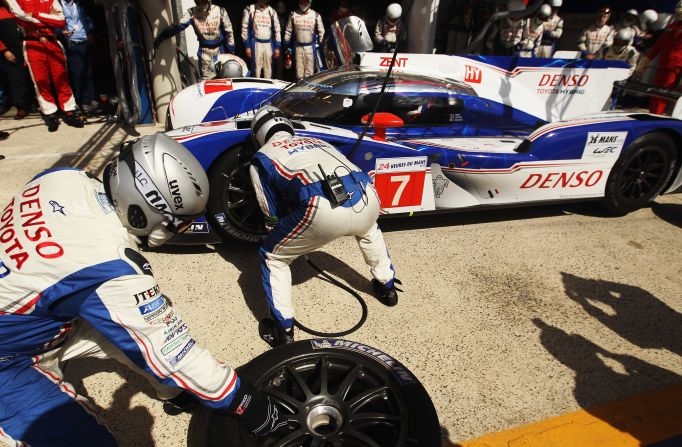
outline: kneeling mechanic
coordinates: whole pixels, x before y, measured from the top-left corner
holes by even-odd
[[[0,212],[0,437],[12,445],[50,446],[116,446],[115,438],[97,419],[90,403],[62,378],[63,363],[77,357],[113,358],[145,375],[161,399],[182,410],[197,400],[208,407],[229,412],[256,436],[284,429],[287,423],[267,394],[258,390],[196,343],[186,322],[161,293],[149,264],[137,250],[135,236],[148,236],[149,246],[158,246],[185,229],[204,211],[208,196],[208,180],[198,161],[180,144],[160,133],[124,145],[119,156],[104,169],[104,184],[82,170],[58,169],[35,176]]]
[[[297,257],[309,253],[342,236],[354,235],[373,276],[372,284],[379,301],[388,306],[395,306],[398,300],[395,274],[383,236],[376,223],[380,209],[379,199],[369,176],[360,170],[331,145],[319,139],[295,136],[292,124],[277,108],[267,106],[259,111],[253,119],[251,128],[254,141],[260,148],[252,158],[251,177],[260,207],[264,214],[269,233],[260,248],[263,283],[270,310],[277,322],[267,319],[261,322],[261,336],[274,346],[293,341],[294,310],[291,297],[291,274],[289,266]]]

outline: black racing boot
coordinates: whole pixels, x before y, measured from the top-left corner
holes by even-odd
[[[84,123],[82,119],[73,112],[70,112],[66,113],[63,119],[64,123],[70,126],[80,128],[84,127]]]
[[[196,398],[192,394],[187,391],[182,391],[179,395],[172,399],[167,400],[163,401],[163,409],[166,414],[175,416],[185,412],[190,412],[198,406],[198,402]]]
[[[396,305],[398,301],[398,291],[402,292],[402,290],[396,287],[395,284],[402,285],[401,281],[395,278],[389,284],[388,286],[379,282],[378,280],[374,279],[372,281],[372,285],[376,296],[381,303],[387,306],[392,307]]]
[[[294,339],[294,330],[293,326],[288,330],[286,330],[279,325],[273,318],[264,318],[259,323],[259,334],[261,338],[273,348],[289,343],[293,343]]]
[[[48,131],[50,132],[54,132],[58,130],[59,124],[59,120],[56,114],[57,113],[53,113],[45,116],[45,121],[48,127]]]

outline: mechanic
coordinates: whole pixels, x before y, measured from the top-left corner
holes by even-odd
[[[195,0],[196,6],[191,8],[183,15],[178,23],[163,30],[153,43],[156,50],[163,41],[185,30],[191,24],[196,34],[199,44],[198,58],[200,62],[202,79],[207,81],[216,77],[215,63],[218,55],[222,53],[234,53],[235,47],[233,28],[227,12],[223,7],[211,4],[210,0]]]
[[[637,66],[639,57],[639,53],[631,44],[634,38],[634,31],[630,27],[620,29],[615,35],[613,44],[602,51],[602,59],[607,60],[616,60],[626,62],[630,68],[630,74],[631,76]]]
[[[33,85],[27,68],[24,61],[23,48],[23,36],[19,30],[14,17],[6,6],[0,3],[0,77],[3,73],[6,75],[13,105],[17,108],[14,119],[24,119],[31,110],[33,103]],[[0,111],[3,111],[5,105],[0,99]]]
[[[596,22],[583,30],[578,42],[578,48],[581,52],[581,56],[586,59],[591,60],[598,58],[603,49],[611,45],[613,41],[614,31],[613,27],[608,24],[611,14],[611,8],[607,6],[600,8],[598,13]]]
[[[519,50],[525,47],[525,39],[527,35],[527,23],[526,19],[515,19],[507,16],[501,23],[494,28],[490,35],[486,44],[491,54],[495,55],[508,56],[517,55]],[[523,0],[508,0],[507,5],[507,11],[519,11],[525,9],[525,5]]]
[[[552,12],[550,5],[542,4],[535,17],[527,20],[527,26],[524,32],[523,46],[518,54],[522,57],[537,57],[537,53],[541,44],[542,38],[544,31],[544,24],[550,19]]]
[[[78,127],[84,127],[84,122],[75,114],[76,104],[73,93],[69,84],[66,63],[66,59],[63,48],[56,38],[55,30],[65,26],[65,17],[59,0],[46,1],[36,0],[6,0],[7,5],[17,20],[17,24],[23,29],[24,39],[23,49],[26,62],[32,75],[40,109],[44,116],[49,131],[53,132],[58,129],[59,123],[57,113],[60,108],[64,111],[63,121],[69,126]],[[56,90],[58,101],[53,97],[52,86]]]
[[[281,37],[281,28],[276,11],[268,4],[270,0],[257,0],[255,4],[251,4],[244,9],[242,21],[242,38],[244,42],[246,55],[251,61],[251,75],[257,77],[272,78],[273,60],[280,57]]]
[[[149,246],[157,246],[186,229],[195,217],[203,213],[208,195],[208,180],[198,161],[180,144],[160,133],[123,145],[120,155],[104,169],[104,184],[88,173],[75,169],[55,169],[35,176],[3,209],[0,218],[0,389],[0,440],[31,446],[79,445],[116,446],[116,441],[104,425],[99,424],[88,400],[63,379],[62,368],[65,361],[80,357],[113,358],[144,374],[161,398],[183,411],[198,401],[211,408],[223,410],[238,418],[244,427],[258,436],[282,429],[285,423],[271,399],[205,350],[191,336],[187,324],[160,291],[149,264],[136,249],[136,237],[148,236]]]
[[[626,12],[620,22],[615,27],[615,32],[624,29],[630,29],[633,35],[633,39],[638,37],[642,31],[638,24],[638,18],[639,14],[637,10],[633,9],[626,10]]]
[[[563,19],[558,14],[559,9],[562,5],[562,0],[550,0],[549,6],[551,7],[552,13],[548,20],[544,21],[544,29],[541,42],[536,53],[536,57],[547,58],[551,58],[555,52],[558,40],[560,39],[563,33]]]
[[[94,83],[89,54],[89,44],[94,42],[93,34],[94,30],[93,22],[81,5],[73,0],[60,0],[65,16],[66,28],[58,30],[57,32],[66,48],[67,66],[69,70],[69,76],[76,102],[85,113],[89,113],[95,110],[100,105],[95,99]]]
[[[247,76],[249,75],[248,67],[244,60],[237,56],[232,54],[219,54],[217,58],[215,65],[218,78],[228,79]]]
[[[398,39],[400,38],[402,29],[404,25],[401,18],[402,12],[402,7],[397,3],[392,3],[387,7],[385,16],[376,23],[374,40],[377,46],[377,51],[382,52],[393,52],[398,44]],[[404,36],[403,40],[407,38]]]
[[[658,39],[655,45],[645,55],[636,70],[641,73],[649,64],[654,58],[660,55],[658,62],[658,68],[654,85],[661,88],[674,88],[679,84],[682,73],[682,0],[676,4],[675,13],[675,20],[666,27],[663,33]],[[660,98],[651,98],[650,105],[650,113],[661,114],[665,112],[667,101]]]
[[[635,48],[642,53],[646,53],[655,43],[657,39],[655,34],[657,34],[653,28],[655,23],[658,21],[658,13],[651,9],[649,9],[642,12],[639,17],[641,33],[635,40],[634,43]]]
[[[297,80],[307,77],[320,70],[321,66],[321,56],[319,52],[321,43],[325,33],[324,28],[320,14],[310,8],[311,0],[300,0],[298,4],[300,8],[291,12],[285,29],[284,40],[284,44],[288,47],[287,52],[292,53],[291,46],[295,47],[294,56],[294,61],[296,69],[296,76]]]
[[[260,325],[261,336],[273,346],[293,342],[293,327],[294,311],[291,295],[291,274],[289,266],[297,257],[313,251],[344,235],[354,235],[373,276],[372,284],[379,301],[388,306],[396,306],[398,299],[395,274],[383,236],[376,223],[380,207],[379,200],[370,177],[361,171],[331,145],[319,139],[307,137],[296,137],[291,123],[276,107],[268,106],[258,111],[251,124],[252,135],[259,150],[252,158],[251,175],[259,205],[265,216],[266,226],[269,231],[259,250],[262,262],[263,285],[271,312],[277,321],[265,318]],[[343,187],[334,186],[339,180]]]

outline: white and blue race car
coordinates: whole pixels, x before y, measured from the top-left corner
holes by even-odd
[[[599,200],[611,211],[620,215],[648,205],[657,195],[675,190],[682,185],[682,120],[643,113],[601,112],[610,99],[613,82],[627,78],[628,68],[618,62],[469,56],[399,55],[374,120],[374,135],[365,137],[353,152],[362,120],[376,104],[390,57],[382,54],[364,54],[361,65],[323,72],[283,89],[265,101],[282,109],[293,121],[298,134],[321,139],[333,145],[373,177],[386,215],[579,200]],[[249,133],[251,111],[264,101],[260,98],[257,103],[233,108],[215,121],[215,105],[203,110],[205,122],[181,127],[167,133],[192,151],[210,175],[211,191],[206,219],[195,223],[186,242],[213,240],[214,231],[223,239],[230,236],[254,241],[264,234],[262,219],[252,191],[247,169],[253,149]],[[240,82],[217,80],[234,89],[223,91],[246,99],[253,89],[234,88]],[[196,88],[195,111],[199,109],[202,88],[204,97],[210,94],[204,85]],[[173,103],[176,110],[185,110],[177,96]]]

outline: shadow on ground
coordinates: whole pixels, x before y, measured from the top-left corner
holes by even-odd
[[[669,204],[653,203],[652,206],[652,210],[656,216],[665,221],[682,229],[682,204]]]

